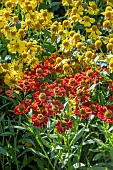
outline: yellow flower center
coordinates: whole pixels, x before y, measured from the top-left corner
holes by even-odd
[[[113,116],[113,112],[110,110],[106,110],[105,115],[106,118],[112,118]]]
[[[69,41],[68,40],[64,40],[62,43],[64,47],[68,47],[69,45]]]
[[[51,31],[54,32],[58,31],[58,27],[56,25],[52,25],[51,27]]]
[[[17,22],[19,20],[18,16],[14,16],[14,22]]]
[[[80,42],[79,41],[76,45],[77,50],[78,49],[81,49],[83,44]]]
[[[76,94],[78,95],[76,96],[82,97],[83,93],[83,90],[79,89],[80,90],[77,90]]]
[[[109,64],[109,65],[112,69],[113,65],[113,60],[112,58]]]
[[[86,113],[86,109],[85,108],[81,108],[80,110],[80,114],[83,115],[87,114]]]
[[[95,25],[92,26],[92,31],[96,31],[97,30],[97,26]]]
[[[64,31],[63,33],[63,30],[59,30],[58,33],[59,35],[63,35]]]
[[[5,31],[8,31],[10,27],[7,25],[4,26]]]
[[[84,19],[85,22],[90,22],[90,18],[87,16],[85,16]]]
[[[89,76],[92,76],[93,72],[91,69],[89,70],[88,70],[86,74]]]
[[[5,63],[3,65],[2,63],[2,67],[5,69],[8,69],[8,65],[9,64]]]
[[[102,44],[101,40],[97,40],[95,43],[95,46],[98,48],[102,46]]]
[[[109,41],[109,42],[113,44],[113,39],[112,37]]]
[[[113,44],[112,43],[108,43],[107,45],[107,49],[110,50],[112,50],[113,48]]]
[[[106,28],[110,28],[110,22],[111,21],[107,20],[103,22],[103,26]]]
[[[59,93],[60,92],[60,88],[59,87],[55,87],[54,91],[55,93]]]
[[[37,68],[36,71],[36,73],[40,74],[44,72],[43,71],[42,68]]]
[[[19,109],[22,113],[23,110],[24,112],[25,106],[23,105],[22,106],[21,105]]]
[[[17,43],[14,45],[15,49],[19,49],[20,45],[19,47],[19,43]]]
[[[79,33],[75,33],[73,36],[74,39],[76,40],[80,40],[80,34]]]
[[[70,31],[70,36],[72,37],[75,33],[75,31]]]
[[[63,65],[63,70],[65,71],[69,70],[70,67],[67,63]]]
[[[89,107],[92,111],[96,111],[96,106],[93,104],[92,103]]]
[[[85,55],[86,55],[87,58],[91,58],[92,56],[92,52],[91,51],[87,51]]]
[[[61,57],[57,57],[56,59],[56,63],[60,63],[62,61]]]
[[[65,127],[67,124],[68,123],[64,120],[60,120],[62,121],[60,123],[62,127]]]
[[[44,116],[41,114],[40,113],[37,117],[38,121],[41,122],[44,120]]]
[[[21,35],[23,35],[25,33],[23,29],[19,29],[18,33]]]
[[[16,35],[16,31],[14,30],[12,30],[11,33],[12,36],[15,36]]]
[[[68,20],[64,20],[63,23],[64,28],[66,25],[66,28],[69,24],[69,21]]]
[[[41,100],[45,100],[46,98],[46,94],[44,93],[40,93],[39,98]]]
[[[76,83],[74,82],[76,82],[74,78],[70,78],[69,83],[70,84],[72,85]]]
[[[17,82],[13,79],[10,79],[10,81],[13,85],[14,84]]]
[[[5,5],[6,7],[11,8],[12,6],[12,2],[8,1],[5,3]]]
[[[111,17],[111,11],[106,11],[105,16],[107,17]]]
[[[16,71],[20,69],[19,68],[18,66],[14,66],[14,70]]]
[[[7,10],[4,14],[6,18],[9,17],[10,14]]]
[[[26,58],[27,57],[27,53],[25,51],[22,55],[23,58]]]

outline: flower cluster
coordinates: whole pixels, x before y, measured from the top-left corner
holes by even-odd
[[[0,83],[1,90],[0,91],[9,97],[16,98],[13,93],[16,89],[21,96],[24,92],[23,99],[14,109],[14,114],[18,115],[23,114],[32,113],[30,118],[34,126],[40,127],[46,125],[49,120],[57,119],[56,128],[60,134],[73,127],[73,115],[79,117],[83,120],[88,119],[93,115],[105,122],[113,123],[113,109],[112,105],[113,97],[113,77],[112,79],[113,69],[113,3],[110,1],[105,1],[105,7],[100,10],[98,5],[95,1],[90,1],[70,0],[62,0],[62,5],[66,7],[65,18],[62,22],[53,20],[54,14],[44,9],[40,9],[39,5],[43,0],[35,0],[15,1],[9,0],[3,2],[3,9],[0,10],[0,32],[1,42],[3,46],[0,67],[0,74],[4,76]],[[66,108],[66,102],[69,106],[69,109]],[[21,12],[17,12],[19,8]]]

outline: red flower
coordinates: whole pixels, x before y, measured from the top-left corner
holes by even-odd
[[[47,124],[48,120],[48,116],[47,116],[45,111],[38,113],[38,115],[34,114],[32,116],[32,121],[34,125],[35,126],[40,127],[41,126],[45,126],[43,125]]]
[[[5,94],[10,97],[12,98],[16,98],[15,97],[12,93],[15,91],[12,90],[14,89],[5,91]]]
[[[108,105],[106,106],[100,106],[100,108],[98,110],[97,116],[102,120],[105,122],[107,122],[111,124],[113,123],[113,105]]]
[[[90,98],[90,90],[89,89],[79,88],[79,90],[78,88],[76,92],[73,96],[73,93],[70,93],[70,97],[75,97],[75,101],[78,102],[84,102],[89,100]]]
[[[35,79],[36,78],[41,78],[45,77],[50,74],[51,74],[51,71],[50,71],[48,66],[45,65],[44,67],[40,62],[38,65],[34,67],[34,68],[31,72],[31,77]]]
[[[17,105],[14,109],[14,114],[18,115],[28,113],[30,110],[31,100],[29,99],[27,99],[24,101],[25,100],[21,101],[22,102],[18,104],[20,105]]]
[[[72,129],[73,121],[70,120],[66,118],[62,120],[59,120],[56,125],[56,128],[59,133],[64,133],[65,131],[70,129],[71,127]]]
[[[83,105],[79,106],[76,106],[75,110],[74,113],[75,111],[75,116],[78,116],[83,120],[87,119],[85,118],[90,118],[91,114],[92,114],[92,110],[88,107]]]
[[[23,90],[27,91],[30,90],[34,90],[35,88],[35,81],[34,80],[29,78],[30,79],[24,79],[26,78],[19,80],[18,82],[19,86],[23,88]]]
[[[51,96],[48,92],[48,91],[40,93],[38,90],[37,92],[33,94],[33,97],[35,101],[36,101],[38,105],[44,105],[48,104],[49,101],[51,101]]]
[[[100,106],[99,104],[95,104],[94,102],[90,102],[88,101],[82,104],[83,105],[88,107],[92,110],[92,114],[96,116],[97,116],[98,110]]]
[[[38,113],[43,112],[43,113],[46,112],[46,115],[49,117],[51,117],[54,113],[52,109],[52,107],[51,103],[49,103],[51,104],[47,103],[44,105],[40,105],[40,107],[36,101],[32,102],[32,103],[30,107],[32,110]]]
[[[61,111],[64,109],[64,105],[58,100],[54,100],[56,101],[52,101],[52,109],[54,113],[54,114],[58,114],[62,112]]]
[[[66,92],[66,91],[62,85],[63,84],[58,84],[55,83],[48,85],[47,88],[50,93],[51,96],[56,97],[62,97]]]

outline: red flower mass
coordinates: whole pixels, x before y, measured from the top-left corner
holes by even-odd
[[[56,128],[59,133],[64,133],[65,131],[70,129],[71,127],[72,129],[73,121],[70,120],[66,118],[62,120],[59,120],[56,125]]]
[[[18,104],[20,105],[17,105],[14,109],[14,114],[18,115],[28,113],[30,110],[31,100],[29,99],[25,99],[27,100],[20,101],[22,102]]]

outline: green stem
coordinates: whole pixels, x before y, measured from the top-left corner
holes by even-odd
[[[17,140],[18,131],[17,129],[16,137],[14,139],[14,147],[15,151],[14,149],[15,155],[14,153],[15,157],[16,158],[14,158],[16,163],[17,169],[18,170],[19,170],[19,166],[17,158],[16,148]]]
[[[70,151],[70,147],[71,147],[69,143],[69,137],[67,132],[66,134],[67,142],[68,154],[68,170],[70,169],[71,165],[70,158],[69,157]]]
[[[82,140],[80,147],[78,158],[78,163],[80,167],[80,161],[82,150],[83,145],[85,137],[87,132],[86,131],[83,135]],[[87,122],[86,123],[86,130],[88,128],[90,121],[89,121]]]
[[[55,170],[55,169],[52,164],[43,146],[43,145],[39,139],[39,138],[40,137],[35,134],[33,135],[35,135],[37,136],[35,136],[37,141],[45,155],[47,159],[53,170]]]

